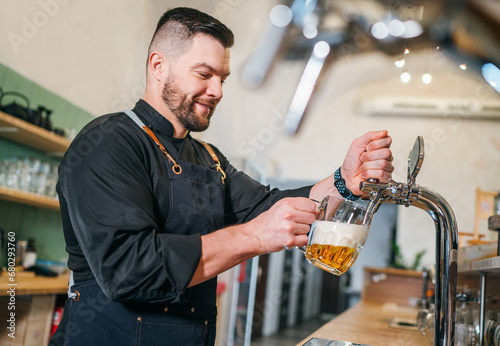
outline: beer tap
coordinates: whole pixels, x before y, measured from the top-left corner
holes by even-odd
[[[408,158],[408,183],[399,183],[391,179],[386,183],[380,183],[364,182],[360,183],[360,189],[369,193],[369,202],[367,208],[367,215],[375,213],[382,203],[391,203],[401,205],[417,207],[427,212],[432,218],[435,224],[436,232],[435,271],[435,292],[434,345],[454,345],[454,340],[455,320],[454,322],[457,277],[458,239],[458,230],[456,221],[453,211],[447,201],[439,194],[426,187],[415,184],[415,180],[423,162],[424,154],[423,138],[418,136]]]

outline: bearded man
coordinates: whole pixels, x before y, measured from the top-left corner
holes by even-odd
[[[55,345],[213,345],[215,340],[217,275],[252,257],[306,244],[310,227],[315,219],[316,204],[312,200],[320,200],[326,195],[340,195],[352,199],[361,194],[359,183],[371,177],[385,183],[392,175],[391,139],[385,131],[369,132],[353,142],[339,171],[345,187],[340,193],[335,186],[333,174],[313,186],[282,191],[264,186],[234,168],[216,147],[191,138],[190,131],[205,131],[223,94],[223,83],[230,74],[230,49],[234,40],[232,32],[217,19],[192,8],[176,8],[166,12],[160,19],[149,48],[147,66],[147,83],[144,97],[130,110],[101,116],[86,125],[72,143],[59,168],[58,192],[67,251],[69,255],[68,267],[73,271],[62,320],[50,343]]]

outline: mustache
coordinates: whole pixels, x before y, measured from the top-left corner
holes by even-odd
[[[214,108],[217,106],[218,102],[218,101],[214,99],[196,98],[193,101],[206,105],[207,105]]]

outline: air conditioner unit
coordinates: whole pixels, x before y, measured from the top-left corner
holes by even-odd
[[[500,120],[500,101],[482,101],[473,97],[469,97],[464,99],[450,98],[434,98],[430,97],[426,98],[406,97],[389,97],[381,96],[360,100],[356,106],[356,110],[359,114],[369,116],[396,116],[419,117],[423,116],[436,117],[459,116],[464,118],[477,119],[481,119]]]

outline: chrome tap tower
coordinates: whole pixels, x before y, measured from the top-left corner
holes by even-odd
[[[408,183],[399,183],[391,180],[386,184],[367,182],[362,182],[359,188],[369,193],[370,199],[367,209],[367,215],[374,214],[382,203],[391,203],[405,205],[406,207],[413,206],[425,210],[432,218],[436,227],[435,276],[435,296],[434,345],[454,345],[455,317],[455,303],[457,280],[458,232],[455,216],[450,206],[442,196],[428,188],[414,184],[423,161],[424,155],[423,137],[418,136],[410,153],[408,161]]]

